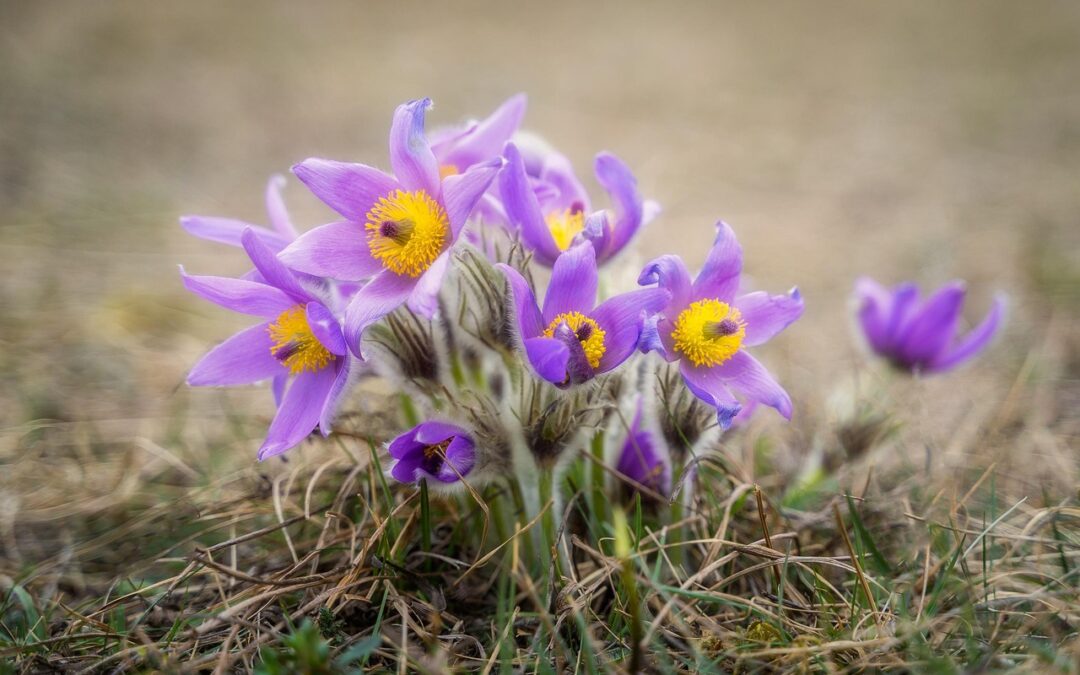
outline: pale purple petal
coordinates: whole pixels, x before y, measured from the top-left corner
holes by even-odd
[[[928,370],[932,372],[941,372],[953,368],[974,357],[988,345],[995,335],[1004,316],[1005,308],[1005,300],[1003,296],[996,297],[989,313],[979,325],[970,331],[956,343],[939,354],[930,364]]]
[[[892,302],[892,296],[889,291],[872,279],[863,276],[856,281],[855,294],[857,305],[857,316],[864,335],[871,348],[877,352],[881,352],[887,348],[889,343],[889,336],[888,332]]]
[[[496,176],[502,164],[502,158],[496,158],[488,162],[474,166],[464,173],[447,177],[443,182],[443,201],[452,231],[452,239],[456,240],[462,228],[478,203]]]
[[[187,383],[192,386],[229,386],[247,384],[264,380],[280,375],[283,371],[283,366],[272,354],[273,343],[268,330],[268,323],[261,323],[246,329],[232,336],[208,352],[192,369],[187,378]]]
[[[560,255],[554,264],[551,278],[545,297],[542,311],[544,322],[548,324],[561,314],[574,311],[588,313],[595,305],[598,283],[595,249],[588,241],[582,241],[572,246]]]
[[[659,288],[667,289],[671,295],[669,307],[665,308],[672,316],[676,315],[688,306],[690,302],[692,283],[685,265],[678,255],[665,255],[655,259],[647,264],[639,276],[638,283],[643,286],[657,284]]]
[[[335,381],[336,368],[324,368],[315,372],[303,372],[296,376],[288,389],[275,417],[268,430],[266,439],[259,451],[257,458],[261,461],[284,452],[300,444],[317,426],[329,392]]]
[[[348,392],[364,363],[348,354],[335,358],[335,377],[332,385],[328,392],[319,416],[319,427],[323,436],[328,436],[332,431],[333,423],[339,410],[341,401]]]
[[[662,310],[669,300],[670,294],[662,288],[648,288],[621,294],[613,297],[598,306],[590,315],[605,332],[605,351],[599,362],[598,372],[606,372],[616,367],[628,358],[637,348],[645,320],[650,316]]]
[[[643,208],[642,199],[638,191],[636,179],[625,164],[615,156],[609,153],[599,153],[595,160],[595,173],[598,181],[611,198],[616,216],[609,248],[604,254],[604,259],[615,255],[625,247],[637,232],[643,221]]]
[[[402,305],[406,300],[416,284],[416,279],[384,271],[376,276],[356,293],[350,301],[345,311],[344,322],[344,334],[350,350],[362,359],[360,340],[365,329]]]
[[[440,148],[434,148],[437,157],[442,165],[452,165],[462,172],[472,165],[497,157],[505,144],[519,127],[525,113],[527,102],[526,94],[518,94],[508,99],[487,118],[469,128],[466,132]]]
[[[553,202],[544,204],[546,208],[560,211],[568,209],[572,212],[591,211],[590,204],[586,190],[574,173],[570,160],[560,153],[553,151],[545,157],[539,178],[544,181],[553,185],[557,188],[558,196]]]
[[[606,260],[609,256],[612,238],[612,229],[606,209],[592,213],[585,218],[583,230],[580,236],[588,240],[593,246],[597,254],[598,261]]]
[[[744,346],[755,346],[766,342],[782,331],[801,316],[804,310],[804,302],[797,288],[784,295],[772,295],[760,291],[741,296],[735,300],[734,305],[739,311],[745,324]]]
[[[257,236],[253,230],[249,228],[242,234],[242,245],[255,266],[267,283],[280,289],[300,302],[307,302],[310,294],[301,286],[294,273],[286,267],[273,251],[266,246]]]
[[[416,281],[415,285],[408,298],[408,306],[414,313],[432,321],[437,316],[439,309],[438,296],[450,262],[450,252],[446,251],[436,258],[432,264]]]
[[[569,347],[563,342],[554,338],[540,337],[524,339],[524,345],[530,364],[538,375],[547,381],[557,384],[563,383],[567,378],[567,368],[570,356]]]
[[[281,373],[273,378],[271,387],[275,403],[275,407],[279,407],[283,399],[290,376],[287,369],[282,369]]]
[[[336,355],[346,355],[348,351],[339,323],[330,310],[320,303],[316,302],[309,302],[306,307],[306,318],[314,336],[327,350]]]
[[[693,285],[692,300],[712,298],[730,304],[738,288],[742,265],[742,250],[730,226],[721,221],[716,224],[717,235],[703,267]]]
[[[367,222],[367,214],[380,198],[387,197],[402,188],[396,179],[377,169],[363,164],[347,163],[315,158],[310,158],[292,167],[293,172],[310,190],[318,198],[347,219],[361,224]]]
[[[891,292],[891,303],[887,305],[886,342],[885,349],[891,351],[898,349],[902,344],[902,337],[906,332],[912,320],[918,315],[920,306],[919,299],[919,288],[913,283],[908,282],[897,285]]]
[[[397,107],[394,114],[390,135],[390,162],[396,177],[407,191],[423,190],[436,199],[440,199],[440,177],[438,163],[424,135],[425,113],[432,103],[429,97],[408,102]]]
[[[698,398],[717,410],[717,420],[721,428],[725,430],[730,428],[733,419],[740,411],[742,406],[730,391],[724,379],[716,367],[695,366],[687,360],[683,360],[680,364],[680,371],[686,384],[692,393]]]
[[[284,176],[276,174],[269,179],[266,190],[266,202],[269,219],[272,226],[283,239],[290,241],[296,238],[298,234],[289,216],[282,197],[282,191],[286,182]]]
[[[521,339],[525,339],[535,337],[543,332],[545,326],[533,292],[527,281],[517,270],[499,262],[496,266],[507,279],[515,309],[515,314]]]
[[[240,247],[242,233],[247,228],[252,228],[259,236],[272,250],[279,251],[289,244],[289,240],[274,232],[243,221],[228,218],[197,216],[184,216],[179,220],[183,229],[193,235],[202,239],[219,243]]]
[[[278,316],[284,311],[298,304],[296,300],[279,289],[263,283],[226,277],[198,276],[187,275],[182,266],[180,270],[185,288],[205,299],[218,305],[237,312],[268,318]]]
[[[519,230],[524,244],[533,251],[538,261],[546,265],[552,265],[559,256],[560,251],[547,225],[529,179],[525,172],[523,161],[517,147],[511,143],[506,146],[504,153],[506,163],[499,173],[499,187],[508,219],[513,227]]]
[[[279,258],[292,269],[308,274],[348,281],[357,281],[369,278],[383,269],[382,264],[371,255],[365,227],[358,223],[343,221],[319,226],[303,234],[280,253]]]
[[[723,380],[728,387],[749,398],[774,408],[785,418],[790,419],[792,412],[792,404],[789,396],[762,364],[745,351],[740,350],[725,362],[712,368]]]

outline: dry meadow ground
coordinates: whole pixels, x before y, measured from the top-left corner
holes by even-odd
[[[208,346],[245,324],[184,294],[175,265],[211,275],[244,270],[239,253],[186,237],[176,223],[181,213],[222,214],[261,222],[265,177],[311,155],[386,164],[386,131],[395,104],[422,94],[434,98],[436,124],[482,114],[518,90],[531,97],[526,123],[568,153],[586,180],[593,152],[610,149],[634,167],[643,190],[665,206],[626,263],[625,284],[650,255],[671,251],[700,264],[718,217],[732,224],[745,247],[747,272],[764,289],[799,285],[807,300],[806,317],[761,353],[793,395],[797,414],[789,426],[769,414],[722,441],[683,535],[704,539],[682,561],[642,568],[639,590],[650,642],[644,665],[658,671],[862,670],[1080,672],[1080,78],[1080,5],[1071,2],[717,3],[185,3],[4,1],[0,11],[0,672],[341,668],[618,671],[636,663],[619,563],[594,542],[579,541],[582,568],[557,601],[544,603],[511,559],[460,576],[478,553],[461,547],[454,526],[466,502],[437,505],[434,559],[414,556],[417,509],[411,490],[382,491],[365,438],[383,441],[393,425],[358,414],[338,442],[309,444],[283,461],[252,461],[273,404],[265,390],[189,391],[183,374]],[[860,273],[886,282],[968,280],[968,321],[977,321],[999,289],[1010,296],[1008,325],[985,356],[959,372],[919,381],[893,377],[864,359],[851,335],[849,293]],[[330,220],[330,213],[293,181],[285,192],[296,222],[305,228]],[[373,387],[357,396],[357,410],[385,410],[386,392]],[[647,529],[637,543],[644,559],[667,535]],[[857,550],[853,561],[833,518],[836,504]],[[777,554],[765,546],[760,516],[766,518]],[[745,497],[760,484],[764,509]]]

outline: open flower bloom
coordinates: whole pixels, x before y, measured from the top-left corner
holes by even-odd
[[[665,255],[646,265],[639,279],[641,285],[655,284],[670,291],[672,300],[643,334],[642,349],[656,351],[669,361],[679,361],[682,378],[696,397],[716,408],[719,425],[726,430],[742,407],[736,396],[775,408],[783,417],[791,419],[792,405],[789,396],[766,369],[746,349],[766,342],[801,316],[804,305],[797,288],[784,295],[753,292],[736,298],[742,267],[742,251],[729,225],[719,221],[715,242],[698,277],[693,281],[679,256]]]
[[[588,241],[581,241],[556,259],[542,309],[538,306],[532,289],[518,271],[503,264],[496,265],[508,279],[514,303],[518,331],[531,366],[540,377],[562,388],[585,382],[618,366],[633,353],[648,315],[660,310],[668,301],[669,295],[664,289],[643,289],[615,296],[596,306],[598,278],[594,248]]]
[[[339,401],[348,388],[350,376],[360,365],[349,353],[338,321],[317,292],[304,285],[299,277],[287,268],[252,229],[248,228],[241,236],[241,242],[262,280],[188,275],[181,269],[184,285],[198,295],[228,309],[261,318],[259,323],[234,335],[207,353],[192,369],[186,381],[192,386],[225,386],[246,384],[271,379],[279,406],[257,457],[261,460],[286,451],[299,444],[318,426],[324,435],[328,435]]]
[[[437,296],[450,261],[450,251],[471,212],[494,178],[502,159],[471,166],[465,173],[441,176],[438,162],[424,135],[424,114],[431,105],[430,98],[405,103],[396,109],[390,135],[390,160],[394,176],[366,165],[310,158],[292,168],[313,193],[346,219],[307,231],[281,253],[282,260],[293,269],[308,274],[346,281],[370,280],[354,294],[344,312],[344,332],[349,348],[360,357],[360,338],[366,328],[406,302],[411,310],[430,319],[438,312]]]
[[[672,476],[670,455],[660,435],[643,424],[643,399],[639,396],[636,405],[635,413],[626,437],[620,448],[616,468],[619,473],[634,482],[664,496],[670,496]]]
[[[614,208],[591,213],[587,194],[564,156],[554,152],[545,156],[538,177],[540,188],[527,172],[525,160],[515,144],[509,143],[504,152],[507,163],[500,172],[499,187],[507,217],[512,228],[520,231],[522,240],[541,264],[552,266],[561,254],[582,238],[593,242],[599,262],[606,261],[622,250],[644,224],[660,210],[654,202],[643,202],[638,190],[636,180],[626,165],[614,155],[600,152],[595,159],[595,175],[610,197]]]
[[[180,224],[186,231],[195,236],[207,240],[234,246],[240,247],[242,234],[248,228],[252,229],[268,248],[276,253],[281,251],[299,236],[285,207],[281,192],[285,184],[285,178],[280,175],[274,175],[269,179],[266,189],[266,207],[271,227],[269,228],[230,218],[190,215],[181,217]]]
[[[394,439],[389,445],[389,452],[395,462],[389,471],[392,477],[402,483],[413,483],[425,479],[447,484],[456,483],[469,474],[476,462],[476,450],[475,441],[465,429],[445,422],[429,421],[420,424]]]
[[[981,323],[960,339],[956,335],[961,316],[965,293],[964,283],[957,281],[949,283],[925,298],[920,298],[919,288],[914,283],[902,283],[889,290],[869,278],[860,278],[856,284],[855,293],[858,304],[858,318],[864,335],[871,349],[900,369],[911,372],[932,373],[947,371],[974,357],[988,345],[999,328],[1004,312],[1004,297],[997,296],[990,311]]]

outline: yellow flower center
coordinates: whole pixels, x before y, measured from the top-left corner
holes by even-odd
[[[739,311],[725,303],[715,299],[707,299],[694,302],[677,317],[672,335],[675,351],[682,353],[696,366],[713,366],[721,364],[731,358],[739,349],[745,336],[745,324]]]
[[[294,375],[307,371],[316,372],[326,367],[335,357],[315,336],[308,322],[304,305],[297,305],[282,312],[276,320],[267,327],[273,343],[270,349],[273,356]]]
[[[450,176],[457,175],[460,173],[455,165],[441,165],[439,168],[440,179],[444,179]]]
[[[444,208],[423,190],[408,192],[399,190],[388,197],[382,197],[368,213],[366,227],[368,244],[372,255],[388,269],[397,274],[417,277],[427,270],[445,248],[448,243],[450,231],[449,221]]]
[[[584,230],[584,215],[582,211],[572,211],[568,209],[561,212],[556,212],[548,214],[545,219],[554,240],[559,250],[564,251],[568,249],[572,243],[575,236]]]
[[[564,322],[573,331],[576,338],[581,345],[590,366],[595,369],[599,367],[600,360],[606,351],[605,339],[606,333],[594,320],[577,312],[569,312],[557,315],[545,331],[544,335],[549,338],[554,337],[555,330]]]

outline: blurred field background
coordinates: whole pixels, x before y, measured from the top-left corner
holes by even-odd
[[[798,284],[807,299],[807,315],[760,355],[792,393],[797,415],[790,428],[762,420],[780,442],[771,472],[755,479],[778,489],[828,453],[829,400],[850,386],[860,356],[851,335],[848,298],[855,276],[867,273],[888,284],[908,278],[935,285],[955,277],[969,281],[968,319],[977,322],[998,290],[1011,297],[1007,326],[988,354],[960,372],[919,383],[909,420],[920,419],[920,439],[859,460],[856,486],[900,462],[947,482],[942,502],[957,502],[992,464],[997,488],[1032,511],[1076,496],[1080,481],[1080,312],[1080,4],[991,2],[819,3],[284,3],[2,2],[0,11],[0,592],[20,580],[42,600],[106,595],[120,579],[138,577],[156,556],[184,558],[205,498],[270,493],[296,465],[334,452],[310,446],[290,454],[290,463],[252,461],[273,404],[267,391],[189,391],[183,374],[210,345],[246,324],[183,293],[175,265],[203,274],[240,273],[246,266],[239,252],[186,237],[176,222],[181,213],[224,215],[264,223],[262,192],[268,176],[310,155],[387,165],[386,134],[394,105],[420,95],[434,98],[431,126],[485,115],[513,92],[529,93],[526,125],[569,155],[590,188],[592,154],[609,149],[631,164],[646,195],[660,201],[665,211],[644,233],[627,265],[626,285],[650,255],[677,252],[693,266],[702,260],[718,217],[732,224],[746,249],[746,269],[759,287],[776,291]],[[291,180],[285,197],[301,230],[331,220],[330,212]]]

